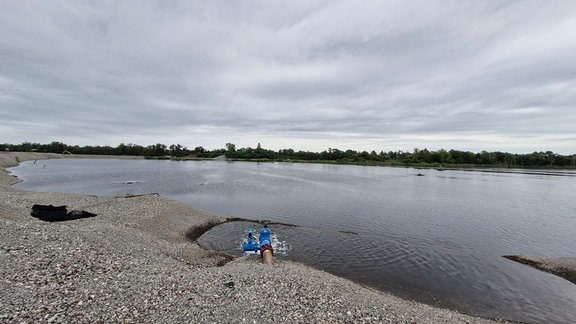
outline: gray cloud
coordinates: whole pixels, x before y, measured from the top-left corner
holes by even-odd
[[[178,143],[191,147],[222,148],[226,142],[253,147],[260,141],[264,147],[321,150],[333,147],[367,150],[410,150],[415,147],[522,152],[549,150],[567,154],[575,153],[576,97],[576,65],[572,55],[576,52],[576,4],[571,1],[483,1],[479,2],[445,1],[307,1],[255,2],[155,1],[129,2],[107,1],[30,1],[0,1],[0,141],[9,143],[61,141],[80,145]]]

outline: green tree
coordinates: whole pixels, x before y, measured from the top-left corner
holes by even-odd
[[[146,149],[146,154],[150,156],[162,156],[166,155],[167,148],[166,145],[159,143],[158,143],[154,145],[149,145]]]
[[[173,144],[169,146],[171,156],[178,157],[184,156],[186,154],[187,150],[188,149],[180,144]]]
[[[225,146],[226,146],[226,150],[228,153],[232,153],[236,152],[236,145],[232,143],[226,143]]]
[[[62,153],[65,151],[67,151],[67,145],[61,142],[58,142],[54,141],[47,145],[46,148],[48,152],[57,153]]]

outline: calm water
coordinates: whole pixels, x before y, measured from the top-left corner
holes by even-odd
[[[551,322],[576,323],[576,285],[557,277],[505,259],[501,255],[573,256],[576,249],[576,172],[567,172],[563,176],[527,174],[424,170],[354,166],[278,163],[250,163],[215,161],[189,162],[135,160],[71,160],[65,159],[23,163],[10,171],[25,181],[18,188],[36,191],[55,191],[85,194],[112,195],[158,193],[218,214],[294,224],[300,227],[271,225],[279,239],[289,243],[291,249],[284,258],[293,259],[401,296],[463,311],[469,314],[537,323]],[[249,223],[235,222],[216,227],[201,238],[200,242],[210,248],[236,253],[244,228],[255,226]]]

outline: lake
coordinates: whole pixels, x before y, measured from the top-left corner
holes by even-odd
[[[9,171],[23,180],[16,188],[34,191],[51,191],[101,195],[115,195],[157,193],[217,214],[296,225],[271,224],[271,230],[290,249],[277,257],[291,259],[402,297],[457,310],[474,315],[535,323],[576,323],[576,285],[558,277],[506,259],[501,255],[520,255],[550,257],[573,256],[576,249],[576,171],[522,173],[523,169],[502,172],[467,171],[312,164],[209,161],[176,161],[89,159],[56,159],[25,162]],[[209,248],[237,254],[244,228],[259,226],[249,222],[231,222],[214,228],[200,238],[200,243]]]

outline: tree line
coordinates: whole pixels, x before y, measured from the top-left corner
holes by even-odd
[[[401,165],[431,167],[475,166],[496,167],[515,167],[530,168],[535,167],[558,168],[576,168],[576,155],[560,155],[550,151],[525,154],[517,154],[502,152],[490,152],[484,151],[477,153],[467,151],[449,150],[442,149],[435,151],[415,148],[412,152],[402,151],[370,151],[341,150],[336,148],[329,148],[323,152],[296,151],[292,149],[269,150],[261,147],[259,142],[256,148],[250,147],[238,148],[232,143],[226,143],[223,149],[208,150],[200,146],[191,149],[179,144],[166,145],[158,143],[146,146],[122,143],[115,147],[107,146],[73,146],[58,142],[53,142],[46,144],[25,142],[17,145],[11,144],[0,144],[0,151],[38,152],[101,155],[119,155],[142,156],[152,158],[192,159],[209,159],[224,155],[227,159],[253,161],[283,161],[375,165]]]

